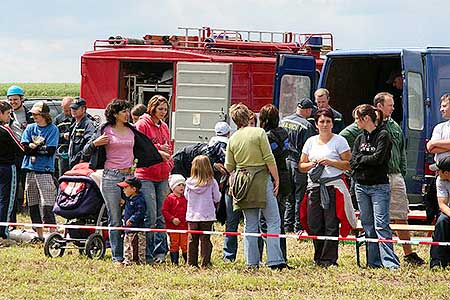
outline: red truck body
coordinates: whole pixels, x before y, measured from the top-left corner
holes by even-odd
[[[172,113],[178,111],[177,100],[186,99],[185,95],[178,97],[178,90],[185,85],[178,80],[183,72],[203,78],[197,83],[189,83],[190,89],[187,93],[191,98],[196,98],[196,85],[199,89],[198,99],[212,97],[221,92],[208,92],[206,96],[202,94],[207,86],[202,86],[202,82],[226,71],[215,71],[214,64],[229,66],[229,83],[210,83],[214,88],[223,85],[230,91],[224,95],[228,105],[241,102],[254,111],[258,111],[265,104],[272,103],[273,99],[275,68],[278,53],[298,53],[314,56],[316,60],[317,71],[320,72],[323,64],[323,54],[333,49],[333,39],[330,33],[308,34],[300,34],[289,32],[234,31],[205,27],[201,28],[183,28],[187,34],[183,36],[146,36],[142,39],[130,39],[119,37],[113,37],[107,40],[97,40],[94,44],[94,50],[84,53],[81,58],[81,97],[85,98],[89,108],[101,117],[101,111],[114,98],[128,99],[134,104],[141,103],[146,104],[153,94],[164,94],[171,102]],[[226,119],[227,108],[220,108],[219,118],[212,118],[208,124],[196,124],[200,128],[209,127],[220,118]],[[202,111],[202,104],[197,102],[191,107]],[[309,42],[320,40],[320,46]],[[198,35],[191,35],[192,31],[198,32]],[[215,133],[209,129],[208,135]],[[184,71],[185,65],[190,70]],[[197,66],[203,70],[197,71]]]

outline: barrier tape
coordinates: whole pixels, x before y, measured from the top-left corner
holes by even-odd
[[[302,240],[303,239],[330,241],[362,242],[379,243],[388,243],[406,245],[419,245],[442,246],[450,246],[450,242],[418,241],[409,240],[389,239],[368,238],[362,237],[357,238],[352,236],[348,237],[322,236],[307,235],[305,231],[300,234],[284,234],[262,233],[231,232],[211,231],[189,230],[166,229],[148,228],[119,227],[84,225],[54,224],[17,223],[9,222],[0,222],[0,226],[32,227],[51,228],[83,229],[106,230],[131,231],[146,232],[182,233],[187,234],[200,234],[226,236],[243,236],[275,238],[289,238]]]

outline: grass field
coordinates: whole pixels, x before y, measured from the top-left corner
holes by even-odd
[[[213,236],[213,267],[206,269],[199,269],[185,266],[175,267],[167,263],[157,265],[135,266],[124,266],[111,263],[109,249],[105,260],[94,261],[79,255],[77,250],[70,251],[60,258],[45,258],[42,245],[14,245],[10,247],[0,248],[0,282],[0,299],[204,299],[386,299],[448,299],[450,285],[448,270],[429,271],[428,266],[412,267],[404,264],[399,271],[365,269],[356,267],[353,244],[340,245],[339,267],[326,269],[314,266],[312,262],[312,242],[306,241],[288,240],[288,250],[289,264],[296,268],[292,270],[273,271],[265,267],[252,271],[246,270],[243,259],[242,243],[240,239],[238,259],[235,263],[224,263],[221,259],[222,237]],[[418,246],[419,255],[428,259],[428,246]],[[401,247],[396,246],[396,252],[402,257]],[[224,230],[219,225],[216,230]]]
[[[12,85],[17,85],[23,88],[25,92],[25,97],[34,97],[43,96],[52,97],[56,97],[73,96],[71,97],[79,96],[80,92],[80,83],[0,83],[0,97],[5,97],[7,89]]]

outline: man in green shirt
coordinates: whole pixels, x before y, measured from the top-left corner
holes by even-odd
[[[403,133],[401,128],[391,117],[394,110],[394,100],[392,94],[385,92],[380,92],[374,98],[374,105],[383,112],[384,122],[393,142],[391,153],[391,158],[388,165],[388,175],[391,189],[390,214],[390,219],[392,223],[404,224],[408,224],[408,200],[406,192],[406,185],[403,176],[406,175],[406,153]],[[413,265],[422,265],[426,262],[418,256],[412,249],[411,245],[403,244],[404,255],[404,261]],[[410,240],[410,231],[398,231],[397,236],[402,240]]]

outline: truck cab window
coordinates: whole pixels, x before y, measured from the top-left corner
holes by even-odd
[[[424,103],[423,92],[422,79],[420,73],[408,72],[407,79],[408,77],[408,125],[409,129],[416,130],[423,130],[424,126]]]
[[[299,100],[305,97],[310,97],[311,84],[311,80],[308,76],[294,75],[284,74],[281,80],[280,89],[279,105],[280,119],[295,112],[297,103]]]

